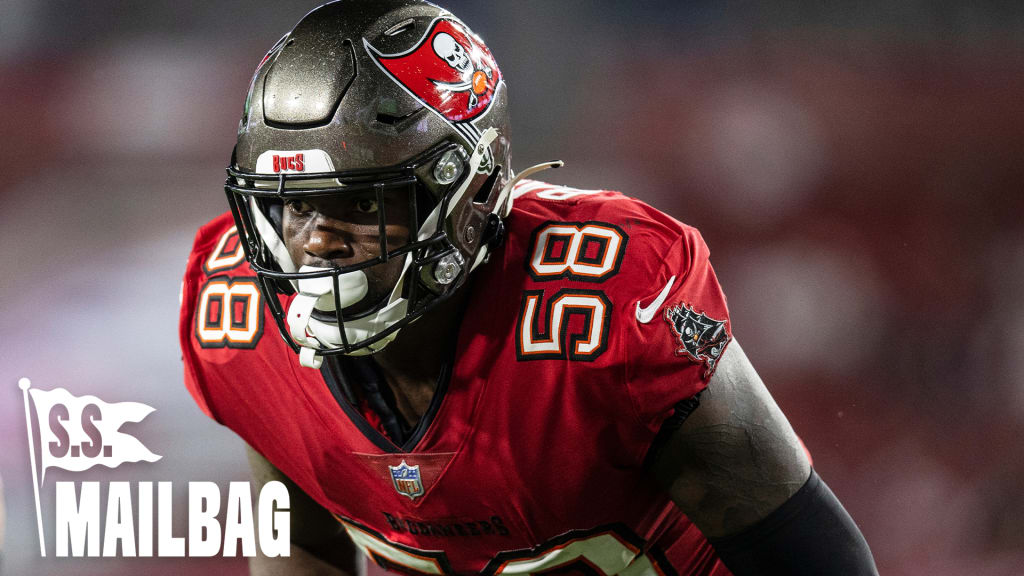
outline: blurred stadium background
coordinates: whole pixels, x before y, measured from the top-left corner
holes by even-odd
[[[903,2],[819,3],[541,1],[487,2],[452,0],[446,4],[484,37],[499,61],[510,87],[515,167],[561,157],[568,167],[545,177],[571,186],[621,189],[703,230],[730,302],[735,332],[810,450],[820,470],[863,529],[883,575],[1004,575],[1024,573],[1024,463],[1019,448],[1024,419],[1024,12],[1019,2]],[[0,474],[5,478],[7,521],[4,574],[245,573],[244,560],[39,559],[19,378],[28,375],[41,388],[64,386],[111,401],[138,400],[158,408],[143,424],[141,438],[164,459],[157,464],[73,475],[74,479],[175,480],[176,534],[183,534],[187,480],[246,480],[242,442],[201,415],[182,386],[176,331],[178,286],[195,228],[227,208],[221,186],[250,74],[264,52],[315,3],[293,0],[216,2],[3,0],[0,4],[0,299]],[[48,474],[42,507],[52,506],[52,483]]]

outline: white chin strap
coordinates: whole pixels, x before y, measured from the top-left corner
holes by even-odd
[[[560,160],[541,163],[528,168],[517,174],[508,182],[502,190],[495,205],[495,212],[502,218],[506,218],[511,213],[513,202],[512,196],[510,194],[515,185],[524,179],[544,170],[555,168],[556,169],[564,166],[564,162]]]
[[[315,319],[312,314],[316,310],[333,314],[336,310],[332,276],[298,280],[298,294],[293,300],[287,312],[287,322],[291,336],[300,346],[300,364],[318,370],[322,364],[323,358],[319,352],[325,349],[340,349],[344,344],[338,325]],[[406,299],[399,297],[403,283],[399,282],[392,294],[387,306],[375,313],[360,319],[344,321],[345,339],[351,344],[370,338],[386,329],[405,316],[408,303]],[[338,298],[343,309],[362,301],[368,293],[368,280],[363,270],[337,275],[339,288]],[[365,348],[355,351],[355,355],[371,354],[381,349],[396,336],[397,332]],[[330,269],[302,266],[299,273],[324,271]],[[412,260],[408,254],[403,269],[403,277]]]

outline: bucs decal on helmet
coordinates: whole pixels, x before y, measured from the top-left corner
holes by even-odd
[[[488,48],[461,23],[449,17],[443,17],[434,21],[426,34],[414,47],[403,53],[387,55],[381,53],[364,40],[367,51],[392,78],[422,102],[452,123],[468,122],[486,113],[503,78]]]
[[[678,356],[684,356],[695,362],[703,363],[706,367],[705,378],[713,373],[722,353],[730,340],[725,321],[713,319],[702,313],[698,313],[690,306],[684,303],[679,304],[665,309],[664,316],[681,347],[674,352]]]

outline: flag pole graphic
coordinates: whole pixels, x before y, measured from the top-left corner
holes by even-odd
[[[28,390],[32,384],[28,378],[21,378],[18,383],[19,387],[23,392],[25,408],[26,424],[29,445],[30,463],[32,470],[33,483],[39,540],[41,557],[46,557],[39,493],[39,487],[37,476],[34,446],[29,405],[29,395]]]

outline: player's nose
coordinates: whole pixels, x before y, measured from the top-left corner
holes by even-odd
[[[354,256],[354,251],[351,238],[339,221],[322,215],[317,215],[315,220],[312,224],[311,229],[303,244],[303,250],[310,261],[305,264],[322,266],[329,265],[343,265]]]

